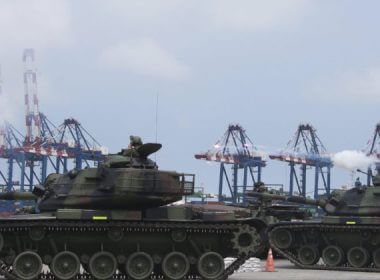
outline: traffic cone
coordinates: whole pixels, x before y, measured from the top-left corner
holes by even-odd
[[[271,248],[269,248],[266,264],[266,272],[275,272],[274,261],[272,252]]]

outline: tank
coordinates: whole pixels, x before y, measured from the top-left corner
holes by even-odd
[[[311,218],[311,212],[305,208],[301,208],[297,205],[289,203],[282,203],[274,198],[279,195],[285,193],[281,190],[270,189],[262,182],[257,182],[255,185],[253,190],[246,193],[248,203],[249,215],[252,217],[256,217],[264,220],[268,226],[279,222],[288,221],[290,222],[303,220],[307,220]],[[257,255],[262,259],[267,258],[267,254],[269,247],[268,237],[265,233],[264,244],[261,248]],[[262,195],[260,196],[255,196],[256,192]],[[267,193],[270,196],[266,196]]]
[[[311,218],[312,214],[306,207],[301,208],[297,205],[286,203],[280,203],[274,199],[265,197],[253,197],[249,194],[257,192],[271,194],[278,194],[283,193],[283,191],[270,189],[262,182],[257,182],[254,186],[254,190],[246,192],[246,199],[247,203],[246,205],[236,204],[226,204],[222,202],[201,203],[193,204],[191,208],[195,211],[208,212],[206,211],[233,213],[235,217],[244,218],[251,218],[253,217],[258,218],[264,221],[267,227],[272,224],[283,221],[293,221],[306,220]],[[262,245],[256,251],[255,256],[261,259],[266,259],[269,248],[268,238],[266,234],[266,228],[261,230]]]
[[[130,145],[119,153],[110,156],[96,168],[89,168],[79,171],[73,170],[65,174],[50,174],[42,185],[35,187],[31,193],[1,193],[0,200],[34,200],[36,206],[22,209],[17,215],[0,219],[0,273],[9,279],[72,279],[76,278],[107,279],[182,279],[186,278],[219,279],[226,279],[249,258],[254,256],[263,243],[261,235],[266,223],[258,218],[238,218],[232,213],[194,210],[190,205],[175,205],[185,195],[193,193],[195,175],[161,170],[148,156],[160,149],[162,145],[155,143],[143,144],[140,137],[132,136]],[[225,268],[224,261],[226,257],[237,258],[232,264]]]
[[[302,209],[297,205],[292,204],[288,203],[280,203],[274,198],[277,196],[283,196],[284,192],[280,190],[269,189],[263,182],[259,182],[255,184],[253,191],[248,191],[246,194],[248,198],[249,207],[252,216],[259,217],[266,220],[267,224],[271,224],[276,223],[281,221],[304,220],[311,218],[311,213],[306,209]],[[254,195],[257,193],[263,194],[260,196]],[[270,196],[266,196],[267,193]]]
[[[373,185],[369,186],[358,185],[348,190],[335,190],[329,196],[317,200],[301,197],[276,195],[264,193],[252,193],[253,196],[262,198],[280,200],[294,203],[311,205],[321,208],[326,214],[319,220],[291,223],[287,222],[277,223],[269,227],[268,232],[270,245],[275,251],[301,268],[380,272],[380,175],[378,169],[377,175],[373,177]]]

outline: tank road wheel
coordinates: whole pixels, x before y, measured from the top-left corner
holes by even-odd
[[[0,232],[0,251],[3,249],[4,245],[4,238],[2,234]]]
[[[338,266],[344,262],[344,253],[342,249],[340,247],[331,245],[325,248],[322,253],[322,257],[325,264],[330,267]]]
[[[250,251],[251,252],[255,252],[256,253],[260,244],[261,239],[259,234],[256,230],[256,229],[248,225],[244,225],[240,227],[239,226],[239,230],[233,233],[234,237],[231,240],[233,244],[233,249],[237,250],[239,255],[241,254],[248,255]]]
[[[365,248],[361,247],[357,246],[359,247],[354,247],[349,250],[347,254],[347,259],[349,263],[352,267],[359,268],[367,266],[369,264],[370,258],[368,251]]]
[[[173,280],[177,280],[181,279],[188,273],[190,266],[190,264],[187,258],[183,253],[177,252],[172,252],[168,254],[167,254],[163,260],[162,263],[162,270],[164,275],[169,279]]]
[[[292,232],[286,229],[276,229],[272,234],[272,236],[271,236],[276,247],[280,248],[281,249],[286,249],[290,248],[294,240]]]
[[[380,248],[379,248],[375,250],[372,255],[374,265],[376,266],[374,267],[380,268]]]
[[[186,240],[187,236],[186,231],[178,229],[179,230],[175,230],[171,232],[171,237],[174,242],[179,243],[184,242]]]
[[[141,280],[146,279],[151,275],[154,268],[154,263],[152,257],[148,254],[144,252],[135,252],[129,257],[127,262],[126,265],[126,271],[130,279]]]
[[[42,261],[40,257],[37,253],[30,251],[26,251],[21,253],[15,258],[15,259],[13,263],[13,269],[16,275],[20,278],[24,280],[29,280],[34,279],[38,277],[41,271],[43,266]]]
[[[31,227],[29,231],[29,237],[34,241],[41,241],[45,236],[45,231],[43,227]]]
[[[313,265],[315,264],[319,261],[320,257],[318,249],[314,246],[307,246],[307,245],[299,248],[298,253],[298,260],[304,265]]]
[[[197,265],[199,275],[204,279],[215,279],[223,273],[225,266],[223,257],[219,254],[215,252],[207,252],[202,255],[199,259]]]
[[[110,253],[101,251],[96,253],[90,258],[89,263],[89,271],[92,275],[94,278],[102,280],[111,278],[115,272],[117,267],[117,262],[115,257]]]
[[[371,232],[367,230],[364,230],[360,232],[360,236],[361,240],[365,241],[371,239],[372,235],[372,233]]]
[[[80,269],[80,261],[76,254],[73,253],[68,251],[64,251],[59,253],[54,257],[50,266],[52,272],[58,279],[65,280],[71,279],[73,278],[79,273]]]
[[[108,238],[112,241],[115,242],[121,241],[122,240],[124,236],[124,232],[121,229],[117,228],[111,228],[107,233]]]

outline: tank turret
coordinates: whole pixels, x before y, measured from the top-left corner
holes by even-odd
[[[251,210],[252,215],[263,218],[270,224],[280,221],[290,221],[294,219],[301,220],[307,219],[311,216],[310,212],[300,208],[296,205],[288,203],[278,203],[277,200],[285,201],[285,198],[283,194],[283,190],[278,190],[270,189],[262,182],[257,182],[254,187],[253,191],[247,192],[248,200],[249,205],[248,206]]]
[[[275,200],[288,202],[295,203],[324,207],[326,203],[325,200],[316,200],[308,198],[296,196],[289,196],[274,194],[262,192],[251,192],[246,194],[249,196],[259,198],[261,199],[275,201]]]
[[[357,186],[348,190],[334,190],[328,197],[316,200],[308,198],[296,196],[288,196],[272,194],[264,192],[252,192],[248,194],[249,196],[256,197],[263,199],[277,200],[300,204],[312,205],[321,207],[328,215],[339,216],[380,216],[380,177],[379,172],[373,178],[374,186]]]

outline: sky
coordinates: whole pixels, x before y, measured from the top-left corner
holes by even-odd
[[[227,1],[223,0],[199,1],[165,0],[161,1],[93,0],[71,1],[67,0],[0,0],[0,62],[2,69],[3,91],[0,107],[0,117],[13,123],[20,131],[24,132],[24,115],[22,74],[23,68],[21,57],[24,48],[35,48],[37,60],[40,108],[54,124],[61,124],[64,118],[75,117],[103,145],[115,152],[128,145],[130,135],[140,135],[145,142],[154,142],[156,138],[156,103],[158,94],[158,123],[157,136],[164,148],[156,155],[160,168],[196,174],[196,183],[210,192],[217,192],[219,165],[195,160],[193,154],[209,149],[220,138],[230,123],[240,123],[256,146],[268,152],[280,150],[290,140],[300,123],[311,123],[329,152],[364,149],[372,134],[376,123],[380,121],[378,110],[380,102],[380,38],[378,34],[380,2],[373,0],[358,1],[340,0],[268,0],[264,1],[246,0]],[[263,172],[263,181],[288,185],[288,166],[284,163],[269,161]],[[335,189],[351,180],[351,172],[335,167],[332,172],[332,185]],[[313,173],[308,176],[312,182]]]

